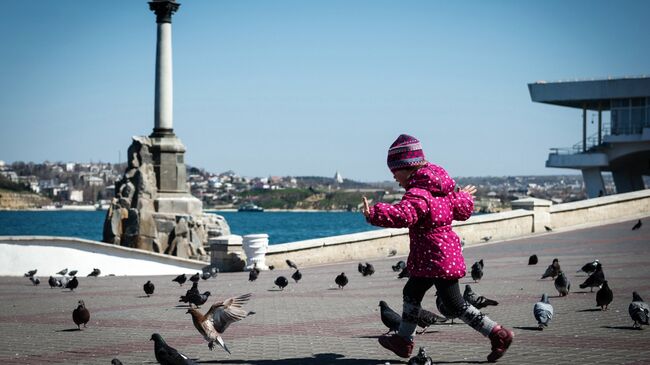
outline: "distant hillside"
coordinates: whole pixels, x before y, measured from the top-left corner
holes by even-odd
[[[240,196],[242,202],[251,201],[260,206],[266,209],[303,209],[326,210],[343,210],[356,211],[361,204],[364,194],[369,199],[373,201],[380,201],[384,195],[384,191],[370,192],[366,192],[335,190],[330,191],[313,189],[298,189],[283,189],[279,190],[255,189],[243,192]]]
[[[32,192],[24,191],[14,191],[0,188],[0,209],[5,209],[9,210],[16,209],[25,209],[38,208],[43,206],[52,204],[52,201],[48,198],[39,195]]]
[[[337,186],[343,189],[366,189],[371,188],[374,186],[366,183],[358,182],[348,179],[343,179],[343,183],[337,184],[333,178],[313,176],[303,176],[301,177],[295,177],[296,180],[299,187],[307,188],[311,186],[312,187],[323,186]]]

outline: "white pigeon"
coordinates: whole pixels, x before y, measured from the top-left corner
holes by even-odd
[[[538,323],[538,329],[542,330],[547,327],[553,316],[553,308],[548,299],[548,294],[544,293],[540,301],[534,304],[533,311],[534,316]]]

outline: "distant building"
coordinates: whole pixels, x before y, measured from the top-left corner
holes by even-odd
[[[82,202],[84,201],[84,197],[83,190],[70,190],[69,193],[69,200],[75,202]]]
[[[559,82],[539,82],[528,85],[532,101],[548,104],[582,109],[582,139],[571,148],[552,148],[546,163],[546,167],[580,169],[586,186],[587,195],[591,198],[603,195],[606,191],[601,172],[611,170],[617,193],[629,192],[644,189],[643,175],[650,176],[650,76],[600,80]],[[597,112],[597,133],[587,136],[587,111]],[[610,120],[603,122],[602,111],[610,111]]]
[[[66,172],[73,172],[75,170],[76,164],[77,163],[67,163],[66,162],[65,167]]]
[[[336,172],[334,178],[334,179],[337,184],[341,184],[345,181],[344,180],[341,174],[337,171]]]

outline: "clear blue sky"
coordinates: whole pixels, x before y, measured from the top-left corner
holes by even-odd
[[[569,147],[581,139],[581,110],[531,103],[527,87],[529,82],[650,74],[650,48],[647,39],[650,29],[650,1],[415,1],[347,0],[309,1],[185,0],[173,19],[174,129],[187,148],[186,162],[218,173],[230,169],[246,176],[291,175],[333,176],[337,169],[345,177],[363,181],[391,180],[385,161],[387,147],[402,132],[421,138],[428,159],[445,167],[454,176],[576,173],[543,167],[550,147]],[[146,1],[127,0],[99,1],[4,1],[0,29],[0,161],[117,161],[120,152],[123,160],[132,135],[148,135],[153,127],[154,76],[156,23]]]

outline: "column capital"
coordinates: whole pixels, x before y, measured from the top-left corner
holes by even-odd
[[[173,0],[156,0],[148,3],[151,11],[152,11],[157,15],[156,22],[159,23],[171,23],[172,14],[178,10],[180,3],[178,3]]]

